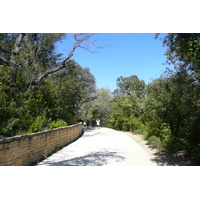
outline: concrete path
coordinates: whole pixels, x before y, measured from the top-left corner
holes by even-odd
[[[156,163],[151,161],[151,156],[135,141],[127,135],[115,130],[107,128],[94,128],[96,129],[86,130],[83,136],[73,143],[67,146],[58,152],[54,154],[48,158],[39,163],[37,166],[156,166]]]

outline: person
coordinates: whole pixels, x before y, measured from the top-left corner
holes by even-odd
[[[86,123],[87,128],[89,128],[90,122],[91,121],[87,120]]]
[[[96,121],[97,127],[100,127],[100,119],[97,119]]]
[[[86,122],[84,120],[84,127],[86,127]]]
[[[92,124],[93,130],[96,125],[96,122],[93,118],[92,123]]]

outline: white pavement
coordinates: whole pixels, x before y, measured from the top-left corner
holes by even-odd
[[[77,140],[51,156],[39,163],[37,166],[120,166],[156,166],[157,164],[151,161],[151,156],[135,141],[127,135],[115,130],[107,128],[96,128],[93,130],[86,130],[83,136]]]

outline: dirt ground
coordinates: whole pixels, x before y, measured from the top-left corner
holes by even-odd
[[[194,166],[196,165],[189,160],[185,159],[182,153],[170,153],[165,150],[160,150],[151,148],[148,143],[149,142],[145,141],[143,135],[139,134],[135,135],[129,132],[123,132],[122,130],[122,134],[123,133],[130,137],[143,147],[144,150],[151,156],[152,160],[152,161],[156,162],[159,166]]]

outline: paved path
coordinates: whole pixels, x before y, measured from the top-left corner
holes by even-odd
[[[54,154],[48,158],[39,163],[37,166],[120,166],[156,166],[156,163],[151,161],[151,156],[135,141],[127,135],[115,130],[107,128],[96,128],[93,130],[86,130],[83,136],[73,143],[67,146],[58,152]]]

